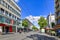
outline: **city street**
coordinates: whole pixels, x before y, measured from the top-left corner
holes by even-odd
[[[20,33],[22,34],[17,33],[4,35],[0,35],[0,40],[58,40],[57,37],[47,35],[47,34],[36,32],[30,32],[26,33]]]

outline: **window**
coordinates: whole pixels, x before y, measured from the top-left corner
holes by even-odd
[[[10,19],[6,18],[5,17],[5,22],[8,23],[10,23]]]
[[[8,9],[11,10],[11,8],[12,7],[8,6]]]
[[[2,16],[0,16],[0,21],[2,18]]]
[[[55,15],[60,16],[60,12],[59,12]]]
[[[1,0],[0,0],[0,4],[1,4]]]
[[[10,0],[6,0],[9,2],[10,4]]]
[[[60,13],[59,11],[59,15],[60,17]]]
[[[6,10],[5,15],[8,16],[8,12]]]
[[[2,0],[1,2],[2,6],[4,2]]]
[[[10,6],[8,4],[8,10]]]
[[[7,3],[4,2],[4,6],[7,7]]]
[[[11,17],[14,18],[14,15]]]
[[[16,20],[16,15],[15,18]]]
[[[4,17],[0,16],[0,21],[3,22],[4,22]]]
[[[57,24],[60,24],[60,19],[58,19],[57,22]]]
[[[4,9],[1,8],[1,13],[4,13]]]
[[[10,18],[11,17],[11,13],[9,13]]]

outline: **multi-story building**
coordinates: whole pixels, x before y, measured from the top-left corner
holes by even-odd
[[[27,20],[28,24],[28,28],[32,30],[33,25],[34,26],[30,21],[30,19],[29,21],[26,17],[25,20]]]
[[[17,27],[19,27],[20,22],[21,10],[18,5],[13,1],[15,0],[0,0],[0,32],[17,32]]]
[[[50,13],[47,17],[48,23],[48,28],[53,28],[52,25],[53,22],[55,25],[55,15]]]
[[[60,28],[60,0],[55,0],[55,12],[56,24],[55,29],[56,29]]]

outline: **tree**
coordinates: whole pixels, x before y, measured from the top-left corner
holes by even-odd
[[[55,24],[53,21],[51,24],[52,28],[56,25]]]
[[[41,16],[39,20],[38,19],[38,23],[41,29],[42,28],[43,28],[47,26],[47,20],[45,18]]]
[[[34,30],[38,30],[38,28],[34,26],[31,28]]]
[[[22,26],[26,27],[24,28],[28,27],[28,21],[24,19],[22,22]]]

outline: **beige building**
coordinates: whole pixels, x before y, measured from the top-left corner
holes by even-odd
[[[21,10],[18,5],[13,1],[15,0],[0,0],[0,31],[3,32],[17,32],[17,27],[19,27],[20,22]]]

